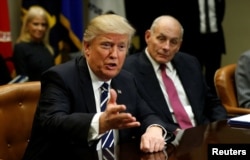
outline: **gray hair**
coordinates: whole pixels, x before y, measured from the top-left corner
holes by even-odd
[[[155,28],[158,24],[160,20],[161,21],[163,19],[169,19],[173,20],[177,23],[179,24],[181,31],[181,35],[180,35],[182,40],[184,32],[184,30],[183,26],[181,24],[177,19],[172,16],[168,15],[164,15],[157,17],[152,23],[152,24],[150,28],[150,29],[153,33]]]

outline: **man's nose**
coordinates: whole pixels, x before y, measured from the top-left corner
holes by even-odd
[[[162,45],[164,49],[169,49],[170,47],[170,41],[168,40],[166,41],[162,44]]]
[[[110,55],[113,57],[117,57],[119,49],[118,51],[118,47],[114,46],[110,48]]]

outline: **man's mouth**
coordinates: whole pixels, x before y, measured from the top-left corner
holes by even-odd
[[[118,66],[117,65],[116,63],[110,63],[106,65],[108,67],[106,68],[113,69]]]

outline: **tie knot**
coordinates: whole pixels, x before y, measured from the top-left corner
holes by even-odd
[[[165,71],[166,67],[166,64],[160,64],[160,67],[159,67],[161,71]]]
[[[104,82],[101,87],[101,91],[108,91],[108,87],[109,87],[108,83],[106,83]]]

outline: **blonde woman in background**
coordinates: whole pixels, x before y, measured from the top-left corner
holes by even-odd
[[[25,15],[22,26],[20,35],[14,47],[13,60],[15,67],[17,75],[23,75],[28,77],[30,81],[35,81],[40,80],[41,73],[51,67],[55,64],[54,59],[54,51],[49,42],[49,32],[50,32],[48,16],[46,10],[39,6],[31,6]]]

